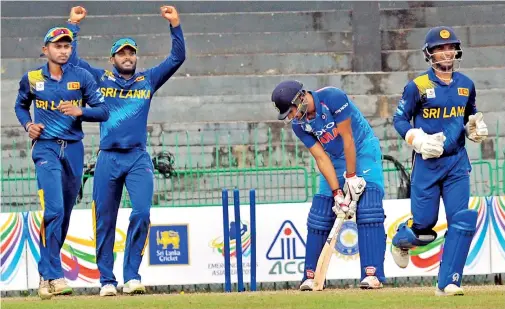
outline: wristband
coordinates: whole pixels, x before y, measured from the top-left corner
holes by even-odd
[[[344,195],[344,193],[342,189],[340,188],[338,188],[332,191],[333,197],[337,196],[338,195]]]
[[[67,21],[74,24],[79,24],[79,21],[74,21],[69,18]]]
[[[25,128],[26,132],[28,132],[29,131],[29,127],[35,123],[30,122],[30,123],[27,124]]]
[[[346,178],[351,178],[356,176],[356,175],[355,171],[354,173],[346,173]]]

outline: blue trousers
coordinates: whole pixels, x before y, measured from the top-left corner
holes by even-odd
[[[133,279],[140,280],[139,269],[148,239],[148,233],[150,226],[150,211],[154,189],[154,169],[151,158],[145,150],[137,149],[130,150],[101,150],[96,163],[93,190],[93,210],[95,222],[96,255],[97,265],[100,272],[100,281],[102,285],[111,284],[117,286],[117,282],[113,273],[114,257],[113,251],[115,238],[115,231],[118,211],[122,195],[123,186],[125,185],[132,203],[132,210],[126,240],[123,269],[124,283]]]
[[[451,225],[453,215],[461,210],[468,209],[468,205],[470,196],[470,178],[471,166],[465,149],[454,155],[435,159],[423,160],[420,154],[415,154],[413,161],[413,165],[411,177],[411,209],[413,217],[413,222],[412,229],[416,231],[430,230],[437,224],[441,196],[444,202],[447,221],[448,225]]]
[[[75,204],[82,180],[84,157],[84,149],[82,141],[42,140],[36,140],[32,149],[32,158],[35,165],[38,187],[38,193],[43,212],[43,220],[40,230],[40,260],[38,264],[39,274],[46,280],[52,280],[64,277],[61,263],[60,252],[67,234],[72,210]]]

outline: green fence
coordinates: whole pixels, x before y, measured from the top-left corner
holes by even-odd
[[[287,203],[308,201],[317,192],[319,179],[315,162],[303,145],[294,136],[290,130],[273,126],[265,129],[256,128],[236,134],[224,134],[220,132],[187,132],[149,136],[148,151],[155,158],[161,153],[173,153],[173,161],[169,162],[174,167],[174,174],[168,177],[155,171],[155,193],[153,201],[153,207],[188,207],[221,205],[221,189],[237,187],[241,193],[241,202],[248,203],[248,190],[255,187],[257,195],[257,203]],[[19,145],[14,142],[10,145],[2,147],[2,212],[36,210],[40,208],[37,194],[37,186],[33,164],[29,155],[31,144],[27,142]],[[499,138],[492,139],[494,149],[493,158],[483,157],[482,147],[474,145],[468,151],[472,159],[471,196],[487,196],[505,194],[505,164]],[[385,157],[383,161],[386,195],[387,199],[404,197],[408,187],[411,151],[400,138],[387,138],[389,132],[385,129],[381,147]],[[80,197],[75,208],[91,208],[93,177],[92,169],[87,169],[83,181],[82,200]],[[86,149],[86,162],[91,165],[96,159],[96,138],[92,136]],[[130,207],[131,203],[125,188],[121,207]]]

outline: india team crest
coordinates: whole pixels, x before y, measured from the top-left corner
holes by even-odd
[[[338,235],[336,243],[334,248],[338,257],[348,260],[352,259],[356,259],[359,255],[358,238],[358,231],[356,223],[350,220],[344,222]]]

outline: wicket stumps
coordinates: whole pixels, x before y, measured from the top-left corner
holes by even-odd
[[[230,240],[230,232],[234,236],[235,242],[235,252],[237,267],[237,289],[239,293],[245,291],[244,287],[243,274],[242,249],[242,244],[241,233],[242,229],[240,215],[240,204],[239,189],[233,189],[234,211],[234,223],[232,227],[229,226],[228,195],[228,191],[226,188],[222,190],[223,218],[223,230],[224,246],[223,251],[224,255],[225,277],[225,292],[231,292],[231,283]],[[255,189],[250,189],[250,249],[251,253],[250,274],[250,291],[256,291],[256,228]]]

